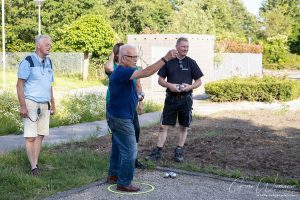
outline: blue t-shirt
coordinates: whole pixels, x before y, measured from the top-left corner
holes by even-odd
[[[134,72],[135,70],[136,69],[130,67],[126,67],[119,65],[111,75],[110,74],[109,83],[110,101],[108,102],[107,111],[109,113],[113,116],[117,118],[128,119],[133,119],[134,117],[134,113],[136,109],[138,101],[138,95],[137,97],[136,87],[133,80],[130,80],[130,78]]]
[[[110,97],[109,86],[108,86],[106,94],[106,103],[108,103],[110,99]],[[117,69],[118,64],[116,63],[115,62],[113,67],[115,72],[116,67]],[[136,66],[135,69],[137,70],[141,69],[140,68]],[[134,83],[135,85],[136,83],[136,79],[133,79]],[[110,77],[110,75],[107,76]]]
[[[30,63],[26,60],[25,59],[19,64],[18,73],[18,78],[21,79],[25,80],[24,89],[25,98],[28,99],[41,103],[49,102],[51,98],[51,83],[54,82],[54,77],[53,72],[51,67],[50,58],[46,57],[43,64],[41,57],[40,59],[37,54],[33,53],[31,56],[34,66],[35,67],[30,67]]]

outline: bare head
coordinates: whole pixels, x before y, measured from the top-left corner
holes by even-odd
[[[189,44],[188,39],[184,37],[180,37],[180,39],[179,37],[176,43],[176,49],[178,52],[178,56],[179,58],[183,58],[187,55],[189,48]]]
[[[51,47],[51,40],[50,36],[46,35],[38,35],[38,37],[37,35],[35,39],[36,49],[36,53],[42,58],[47,57],[45,56],[49,55]]]
[[[131,45],[124,45],[120,47],[119,54],[119,64],[123,65],[121,66],[131,67],[135,67],[137,62],[138,56],[137,57],[137,52],[135,47]]]
[[[118,61],[119,59],[119,50],[122,45],[124,45],[124,43],[120,42],[116,44],[115,44],[113,48],[114,58],[114,62],[116,63],[120,62]]]

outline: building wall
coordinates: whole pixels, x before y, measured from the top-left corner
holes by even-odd
[[[223,53],[219,54],[216,54],[216,58],[217,56],[219,61],[215,63],[214,68],[214,80],[218,80],[230,78],[234,76],[242,77],[253,76],[262,76],[262,54],[246,53]]]
[[[214,43],[215,37],[211,35],[185,34],[141,34],[139,35],[128,35],[127,38],[128,44],[134,45],[137,47],[138,53],[141,58],[138,62],[138,65],[144,68],[150,65],[158,60],[166,54],[168,50],[175,48],[176,42],[179,37],[184,37],[188,38],[189,42],[189,49],[188,56],[195,60],[198,64],[205,76],[202,79],[204,83],[214,80],[214,67],[213,63],[214,57]],[[144,90],[157,91],[161,91],[166,89],[158,85],[158,77],[156,74],[152,76],[141,80]]]

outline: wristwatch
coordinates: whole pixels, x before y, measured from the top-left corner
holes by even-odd
[[[162,57],[161,60],[165,63],[169,62],[164,58],[166,57]]]

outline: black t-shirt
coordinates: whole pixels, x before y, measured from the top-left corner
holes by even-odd
[[[197,80],[203,76],[203,74],[196,62],[196,61],[186,56],[184,59],[180,60],[177,58],[173,59],[169,61],[159,70],[157,74],[161,77],[163,78],[167,78],[167,82],[175,84],[179,84],[186,83],[191,85],[193,82],[193,80]],[[169,90],[169,89],[165,90],[169,93],[174,93]],[[182,94],[188,94],[186,93],[179,93]]]

